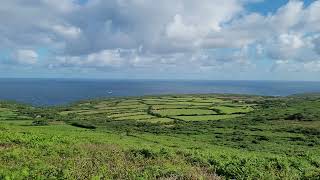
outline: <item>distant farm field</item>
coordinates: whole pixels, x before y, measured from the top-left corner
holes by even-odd
[[[140,120],[154,122],[156,117],[159,123],[162,119],[165,122],[176,120],[189,121],[204,121],[226,119],[237,117],[240,115],[233,115],[236,113],[240,113],[244,114],[253,111],[253,105],[242,103],[232,102],[231,100],[221,99],[213,97],[208,98],[202,97],[184,97],[164,96],[159,98],[153,97],[111,100],[108,102],[89,102],[84,104],[80,104],[67,111],[60,112],[61,115],[66,115],[74,113],[83,115],[84,116],[88,116],[100,114],[105,114],[109,118],[113,120]],[[92,106],[92,109],[83,108]],[[229,107],[231,103],[233,106]]]

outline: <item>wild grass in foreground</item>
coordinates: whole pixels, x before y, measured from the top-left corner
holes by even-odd
[[[43,108],[38,108],[12,103],[1,103],[0,110],[0,179],[320,179],[320,99],[316,96],[301,96],[281,98],[231,95],[185,95],[183,96],[158,96],[135,98],[122,98],[81,102],[67,107]]]

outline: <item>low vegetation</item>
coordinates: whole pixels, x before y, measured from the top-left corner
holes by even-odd
[[[273,97],[226,95],[170,95],[166,96],[156,96],[104,99],[87,101],[60,107],[40,108],[9,102],[0,102],[0,179],[320,179],[320,95],[301,95],[286,97]]]

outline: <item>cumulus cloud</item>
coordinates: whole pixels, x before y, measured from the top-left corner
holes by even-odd
[[[320,0],[316,0],[307,6],[300,0],[292,0],[280,7],[273,13],[265,15],[255,12],[251,12],[246,9],[248,4],[262,2],[258,0],[202,0],[201,2],[193,0],[164,0],[160,1],[146,0],[93,0],[81,4],[73,0],[62,0],[58,2],[51,0],[31,0],[27,3],[22,0],[3,1],[0,7],[0,31],[1,49],[11,50],[15,52],[15,61],[21,64],[37,64],[40,55],[29,49],[47,48],[50,52],[41,64],[52,68],[71,67],[106,69],[124,69],[147,68],[151,71],[169,67],[182,67],[186,69],[206,69],[232,67],[236,70],[240,67],[253,68],[255,63],[261,59],[267,59],[277,67],[300,67],[316,66],[320,59]],[[312,68],[303,68],[307,71]]]
[[[95,53],[90,54],[86,56],[71,56],[57,57],[57,65],[62,66],[69,66],[88,67],[100,67],[98,68],[105,67],[117,67],[121,65],[126,60],[122,54],[121,50],[119,49],[114,49],[110,50],[105,50]],[[52,67],[55,65],[51,64],[50,66]]]
[[[24,49],[20,50],[17,50],[13,56],[13,58],[12,56],[14,62],[19,64],[26,65],[32,65],[37,63],[38,59],[38,55],[35,51],[31,50]]]
[[[79,36],[81,33],[81,29],[76,27],[71,26],[55,25],[53,26],[52,27],[53,31],[67,39],[71,38],[72,39],[79,37]]]
[[[280,60],[278,59],[295,60],[303,60],[307,61],[308,60],[313,60],[311,59],[307,59],[309,58],[313,55],[315,55],[315,53],[311,51],[312,47],[312,43],[310,38],[309,37],[305,37],[301,34],[280,34],[280,35],[272,40],[269,41],[267,45],[267,52],[269,56],[273,59]]]
[[[320,63],[319,59],[318,61],[298,62],[294,62],[286,60],[277,60],[272,67],[271,71],[272,70],[274,72],[287,72],[285,71],[292,72],[320,72]]]
[[[177,14],[174,18],[173,22],[169,24],[168,25],[166,31],[166,35],[170,38],[177,41],[189,41],[196,40],[197,36],[198,38],[199,36],[195,27],[193,26],[191,26],[185,25],[182,19],[181,15]]]

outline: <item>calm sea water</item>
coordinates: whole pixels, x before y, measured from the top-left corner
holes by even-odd
[[[320,92],[320,82],[296,82],[274,81],[181,81],[139,80],[77,80],[55,79],[0,79],[0,99],[5,100],[12,100],[37,105],[53,105],[66,104],[77,101],[86,99],[102,97],[136,96],[149,95],[174,94],[203,93],[225,93],[248,94],[262,95],[283,96],[300,93]]]

